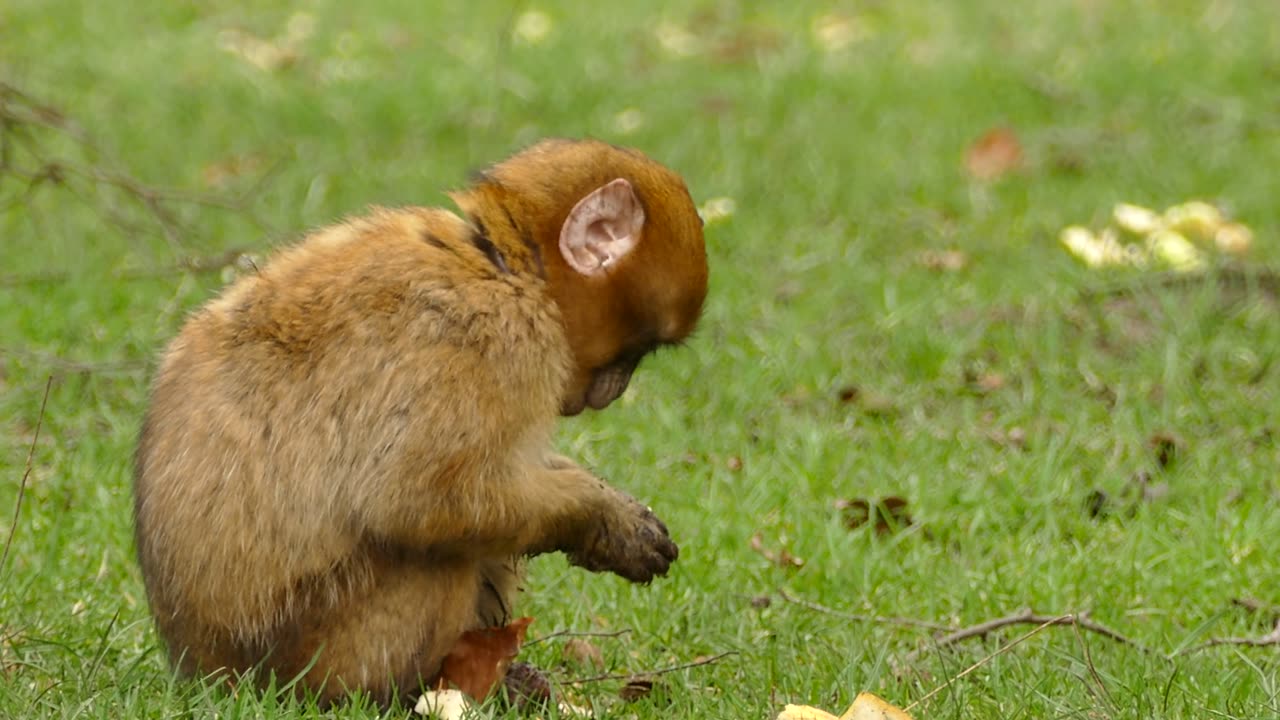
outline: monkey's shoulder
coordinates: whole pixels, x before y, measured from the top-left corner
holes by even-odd
[[[420,345],[448,344],[477,349],[487,354],[514,352],[513,347],[535,353],[556,355],[565,342],[558,312],[538,276],[512,272],[493,256],[472,224],[445,209],[416,208],[380,209],[313,232],[298,243],[274,254],[255,275],[244,278],[208,305],[204,324],[219,324],[229,346],[265,342],[278,350],[304,354],[337,346],[409,343]]]

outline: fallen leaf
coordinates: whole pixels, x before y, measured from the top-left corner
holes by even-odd
[[[927,269],[938,272],[956,272],[965,268],[969,263],[969,256],[962,251],[954,249],[950,250],[928,250],[921,253],[917,256],[917,262]]]
[[[1152,449],[1157,463],[1161,469],[1166,469],[1176,462],[1185,447],[1185,441],[1175,433],[1167,431],[1161,431],[1153,434],[1148,440],[1148,446]]]
[[[972,177],[981,181],[994,181],[1021,167],[1023,160],[1023,153],[1021,143],[1013,130],[1007,127],[997,127],[990,130],[977,139],[968,149],[965,156],[965,167]]]
[[[852,531],[874,520],[874,530],[877,535],[884,535],[912,525],[913,521],[908,512],[908,503],[905,499],[895,496],[889,496],[874,502],[860,498],[849,500],[836,500],[836,507],[843,511],[845,526]]]
[[[640,679],[627,682],[619,691],[619,697],[626,702],[633,702],[644,698],[650,695],[654,689],[653,681]]]
[[[889,417],[897,414],[898,408],[891,397],[873,390],[869,390],[853,385],[841,387],[837,392],[836,397],[842,403],[855,405],[870,417]]]
[[[437,690],[444,690],[452,686],[474,699],[484,699],[501,683],[512,660],[516,655],[524,641],[528,626],[534,618],[522,618],[512,621],[509,625],[465,632],[445,658],[437,682]]]
[[[602,652],[596,645],[582,638],[572,638],[565,643],[562,652],[562,656],[567,663],[580,666],[591,666],[599,669],[604,667],[605,663]]]
[[[799,568],[804,566],[804,560],[790,553],[786,548],[776,551],[764,547],[763,534],[757,531],[750,539],[750,548],[778,567],[789,568]]]
[[[1085,510],[1091,519],[1100,519],[1109,515],[1111,500],[1110,495],[1101,489],[1095,488],[1086,497],[1084,504]]]

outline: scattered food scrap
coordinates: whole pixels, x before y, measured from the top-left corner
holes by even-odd
[[[1112,214],[1113,225],[1096,232],[1083,226],[1073,225],[1062,230],[1058,238],[1068,251],[1090,267],[1123,266],[1143,268],[1153,264],[1165,266],[1182,273],[1203,269],[1212,253],[1239,255],[1247,253],[1253,241],[1253,231],[1242,223],[1230,221],[1218,207],[1202,201],[1190,201],[1167,208],[1163,213],[1134,204],[1120,203],[1114,206]]]
[[[910,716],[903,710],[888,703],[872,693],[864,692],[858,695],[853,703],[840,717],[815,707],[804,705],[787,705],[781,713],[777,716],[777,720],[912,720]]]

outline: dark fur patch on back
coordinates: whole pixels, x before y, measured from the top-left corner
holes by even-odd
[[[505,206],[501,206],[512,229],[520,238],[532,257],[536,267],[536,271],[539,277],[545,279],[546,273],[540,248],[534,241],[530,233],[524,228],[519,225],[509,210]]]
[[[473,219],[477,230],[470,238],[472,244],[482,251],[493,265],[501,272],[505,274],[513,274],[501,252],[489,238],[486,227],[477,219]]]
[[[421,234],[421,239],[426,243],[434,247],[441,249],[448,249],[443,241],[428,230],[423,230]]]

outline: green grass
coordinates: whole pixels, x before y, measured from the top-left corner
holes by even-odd
[[[28,127],[35,147],[55,158],[122,171],[151,187],[248,199],[238,211],[172,201],[173,239],[125,192],[82,180],[36,187],[0,171],[0,530],[7,534],[48,375],[55,376],[7,566],[0,569],[0,718],[302,717],[314,708],[173,681],[157,649],[131,547],[129,465],[153,358],[190,310],[218,290],[218,273],[121,276],[236,247],[262,251],[368,204],[441,204],[468,172],[538,137],[591,135],[640,147],[684,173],[696,198],[733,197],[737,213],[707,229],[714,281],[702,328],[689,348],[650,361],[618,408],[562,423],[561,448],[654,505],[682,547],[673,575],[646,588],[573,570],[557,557],[535,561],[523,606],[539,636],[557,629],[632,631],[618,639],[597,639],[611,672],[627,674],[734,650],[718,663],[662,676],[660,697],[618,705],[616,681],[583,685],[573,695],[618,717],[770,718],[788,701],[840,710],[862,689],[905,706],[1030,627],[931,651],[927,631],[840,618],[779,601],[758,609],[751,599],[781,589],[838,609],[964,626],[1029,607],[1046,614],[1080,611],[1159,652],[1153,654],[1064,627],[1041,631],[913,710],[918,718],[1256,718],[1280,715],[1280,658],[1275,647],[1176,652],[1214,637],[1265,635],[1272,618],[1232,606],[1235,597],[1280,604],[1279,518],[1280,304],[1265,288],[1240,291],[1208,281],[1095,297],[1085,291],[1152,275],[1082,268],[1055,241],[1066,223],[1101,224],[1117,200],[1162,207],[1194,197],[1218,201],[1259,233],[1246,270],[1280,261],[1280,7],[1268,2],[1092,1],[749,4],[724,1],[669,4],[308,2],[315,26],[292,67],[264,72],[218,46],[228,28],[272,38],[286,26],[291,11],[245,2],[123,4],[59,0],[8,0],[0,10],[0,78],[57,107],[95,141],[92,153],[53,130]],[[961,162],[967,145],[994,125],[1013,126],[1026,146],[1026,169],[987,186],[969,180]],[[903,496],[916,524],[889,535],[844,528],[836,499]],[[833,53],[814,40],[815,19],[830,12],[852,19],[860,39]],[[529,8],[546,12],[553,26],[541,44],[511,38],[514,20]],[[559,668],[562,639],[529,646],[525,655],[565,679],[595,671]],[[969,256],[964,270],[940,273],[917,262],[921,251],[951,248]],[[805,560],[802,568],[778,568],[750,548],[752,534]],[[1148,441],[1162,431],[1182,438],[1176,461],[1161,469]],[[1168,492],[1148,502],[1130,502],[1140,472]],[[657,29],[688,31],[688,55],[668,50]],[[236,157],[249,170],[211,187],[208,175]],[[1112,498],[1108,514],[1093,518],[1084,507],[1096,489]],[[997,374],[1004,384],[979,393],[972,379]],[[846,386],[872,401],[840,402]],[[331,716],[373,716],[359,704]],[[1026,445],[999,441],[1017,428]],[[638,128],[617,118],[638,110]],[[19,146],[14,161],[37,163]]]

